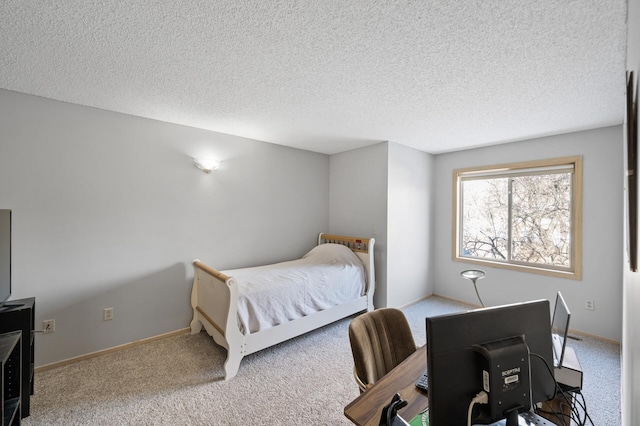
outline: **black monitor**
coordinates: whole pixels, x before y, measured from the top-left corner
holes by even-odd
[[[490,386],[489,404],[474,404],[471,424],[488,424],[508,417],[508,412],[526,412],[532,404],[554,398],[555,384],[553,374],[553,360],[550,327],[550,309],[548,300],[542,300],[480,309],[426,318],[429,414],[430,426],[466,425],[469,406],[476,395]],[[494,357],[518,359],[516,364],[498,362],[495,371],[487,371]],[[516,402],[506,397],[506,403],[502,404],[502,396],[507,392],[515,396]],[[501,378],[493,383],[492,378],[496,373]]]

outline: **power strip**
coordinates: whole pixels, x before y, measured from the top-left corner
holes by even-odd
[[[555,424],[532,412],[527,412],[519,414],[519,425],[534,426],[555,426]],[[524,423],[521,421],[524,420]]]
[[[556,424],[547,420],[533,412],[525,412],[519,414],[518,419],[518,426],[556,426]],[[486,426],[506,426],[506,421],[505,419],[492,423]],[[473,426],[479,426],[478,424]]]

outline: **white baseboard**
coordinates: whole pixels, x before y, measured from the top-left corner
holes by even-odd
[[[35,367],[34,372],[40,372],[59,367],[95,357],[122,350],[137,346],[157,340],[166,338],[190,332],[190,327],[147,338],[105,349],[56,362],[41,366]]]

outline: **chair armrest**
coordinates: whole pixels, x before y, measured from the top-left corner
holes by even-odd
[[[355,368],[354,366],[353,373],[355,380],[359,387],[361,393],[365,391],[367,389],[368,385],[364,384],[357,374]]]

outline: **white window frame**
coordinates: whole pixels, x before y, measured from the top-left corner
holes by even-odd
[[[539,160],[498,165],[467,168],[453,170],[453,240],[452,244],[454,261],[534,273],[577,280],[582,280],[582,156],[574,156],[551,159]],[[461,209],[462,203],[461,182],[472,177],[479,178],[500,175],[508,176],[525,175],[531,175],[549,170],[556,170],[559,169],[572,170],[571,219],[571,266],[567,268],[559,268],[555,266],[524,264],[515,261],[480,258],[461,255],[462,241],[462,213]]]

